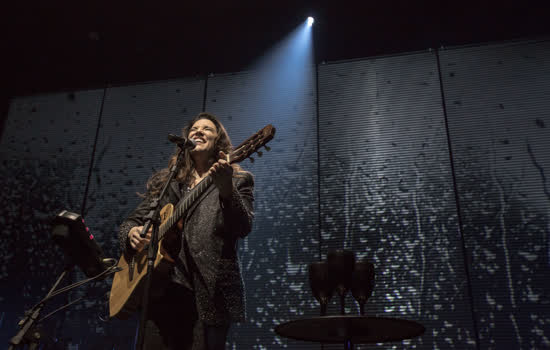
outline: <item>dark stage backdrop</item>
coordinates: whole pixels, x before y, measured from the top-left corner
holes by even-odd
[[[482,349],[523,348],[550,348],[550,106],[550,42],[495,45],[488,48],[476,47],[441,52],[441,68],[454,157],[459,200],[470,267],[476,320]]]
[[[219,115],[236,145],[270,122],[278,129],[271,151],[242,166],[256,175],[256,219],[253,232],[240,243],[239,255],[247,293],[247,323],[232,327],[228,349],[321,349],[320,345],[287,340],[273,335],[273,326],[285,321],[318,314],[307,281],[307,264],[325,257],[329,248],[347,248],[374,262],[377,270],[376,288],[367,308],[367,314],[417,320],[427,327],[426,335],[416,340],[386,344],[385,349],[477,348],[483,349],[518,348],[542,348],[550,346],[550,269],[550,219],[549,150],[550,43],[520,42],[323,64],[307,74],[303,86],[280,88],[254,71],[184,80],[13,99],[1,142],[2,179],[0,301],[0,342],[4,344],[15,333],[16,317],[41,298],[63,268],[62,253],[50,242],[48,220],[64,207],[84,214],[90,228],[108,256],[118,256],[117,226],[137,204],[149,174],[165,166],[174,148],[164,140],[167,133],[177,133],[186,121],[203,109]],[[135,340],[136,320],[102,322],[109,281],[71,293],[71,299],[88,294],[90,299],[43,324],[57,342],[51,341],[46,348],[75,349],[132,349]],[[357,305],[348,297],[348,312],[358,313]],[[73,281],[82,278],[81,272],[72,273]],[[328,310],[337,313],[336,299]],[[342,347],[324,345],[325,350]],[[64,296],[54,307],[68,300]]]
[[[7,340],[15,334],[18,318],[44,296],[64,269],[63,255],[50,241],[50,220],[65,207],[81,213],[92,156],[104,90],[93,90],[76,92],[45,95],[15,99],[11,104],[1,143],[1,196],[3,205],[0,211],[1,238],[0,321],[0,347],[7,348]],[[60,336],[67,325],[62,314],[43,323],[47,332]],[[58,297],[48,311],[67,302],[67,297]],[[92,317],[84,314],[83,323]],[[77,278],[72,274],[70,280]],[[47,342],[50,348],[53,343]]]

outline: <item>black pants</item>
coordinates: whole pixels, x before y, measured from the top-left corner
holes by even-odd
[[[219,326],[209,326],[198,320],[194,295],[191,291],[184,287],[170,282],[163,295],[153,297],[149,306],[148,319],[145,326],[144,343],[144,349],[149,350],[224,350],[229,325]]]

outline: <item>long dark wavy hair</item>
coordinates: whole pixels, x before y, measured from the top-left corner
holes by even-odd
[[[214,147],[214,152],[212,152],[212,157],[209,161],[211,165],[218,160],[217,156],[221,150],[228,155],[233,149],[231,141],[224,127],[215,115],[205,112],[201,112],[189,122],[182,130],[182,136],[188,138],[189,132],[192,126],[200,119],[209,119],[215,126],[218,134],[215,140]],[[169,159],[168,167],[161,170],[153,174],[147,182],[147,193],[153,196],[157,196],[160,192],[169,175],[169,170],[176,162],[178,150],[177,148]],[[195,164],[187,148],[184,153],[184,159],[183,164],[176,175],[175,179],[179,182],[190,185],[194,179],[193,172],[195,169]],[[234,176],[243,171],[237,163],[232,164],[234,171]]]

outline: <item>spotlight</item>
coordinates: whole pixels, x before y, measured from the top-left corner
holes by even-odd
[[[312,17],[308,17],[307,20],[307,24],[310,28],[312,26],[314,22],[314,18]]]

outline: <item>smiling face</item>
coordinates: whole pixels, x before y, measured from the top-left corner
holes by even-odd
[[[218,130],[213,122],[207,119],[200,119],[195,122],[189,130],[188,138],[192,139],[196,142],[196,146],[191,153],[194,154],[201,153],[205,153],[209,155],[215,150],[215,145],[218,134]]]

